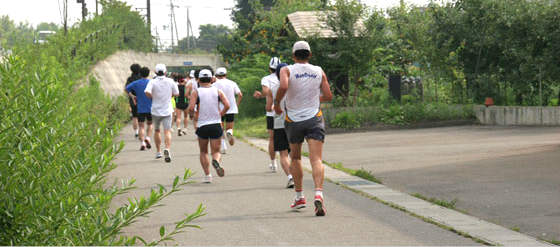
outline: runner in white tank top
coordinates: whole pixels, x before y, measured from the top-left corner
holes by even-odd
[[[195,133],[198,137],[200,152],[200,157],[201,165],[205,174],[203,182],[208,183],[212,182],[212,177],[209,170],[208,145],[210,143],[212,159],[212,164],[220,178],[224,176],[224,171],[219,162],[221,160],[220,147],[220,143],[223,132],[221,125],[221,118],[227,111],[231,107],[223,91],[211,85],[212,73],[205,69],[200,71],[199,75],[200,85],[197,90],[192,92],[190,102],[195,102],[198,109],[198,113],[195,119],[197,119],[197,128]],[[189,104],[189,112],[193,112],[195,108],[195,104]],[[220,101],[225,107],[220,111]]]
[[[324,139],[324,123],[319,103],[332,100],[332,96],[326,75],[320,67],[307,64],[312,53],[308,43],[304,41],[297,41],[293,47],[293,57],[295,64],[280,70],[280,85],[274,100],[274,108],[277,114],[282,114],[280,102],[285,98],[286,117],[285,128],[290,143],[291,155],[291,162],[290,167],[295,185],[296,197],[290,208],[299,209],[306,207],[306,202],[303,196],[303,170],[301,164],[301,152],[303,140],[307,140],[310,152],[309,156],[316,191],[314,201],[316,216],[324,216],[326,211],[324,206],[323,195],[324,169],[322,162],[322,151]]]
[[[289,76],[290,85],[286,93],[285,100],[286,114],[288,119],[294,122],[299,122],[307,120],[314,117],[319,113],[320,107],[320,101],[319,99],[321,91],[322,74],[323,74],[321,67],[312,65],[307,63],[303,64],[297,62],[296,64],[287,66],[287,68],[290,72],[290,78]]]
[[[262,92],[260,91],[254,91],[253,97],[258,99],[267,97],[270,88],[279,83],[278,78],[276,74],[277,67],[281,62],[278,57],[272,57],[270,60],[268,68],[269,68],[270,74],[266,76],[261,79]],[[269,168],[270,172],[277,172],[276,155],[274,144],[274,111],[266,111],[266,119],[267,129],[269,133],[268,143],[268,150],[269,156],[271,160],[269,164]]]

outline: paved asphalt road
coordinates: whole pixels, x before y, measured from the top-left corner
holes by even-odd
[[[425,196],[450,201],[457,198],[456,207],[472,215],[511,229],[518,229],[522,232],[539,238],[560,240],[560,128],[556,127],[461,126],[441,128],[405,130],[377,131],[364,133],[336,134],[327,136],[324,152],[324,160],[333,163],[340,162],[348,168],[369,170],[387,186],[410,194],[419,193]]]
[[[194,222],[204,229],[190,229],[175,237],[177,245],[480,245],[474,241],[421,220],[406,213],[362,196],[336,185],[325,182],[325,203],[328,214],[324,217],[314,217],[312,205],[300,212],[294,212],[288,209],[294,195],[294,191],[284,188],[287,179],[280,173],[268,173],[267,154],[238,140],[224,157],[222,162],[227,174],[222,179],[215,176],[213,184],[201,184],[202,172],[199,162],[197,142],[192,134],[181,137],[173,136],[172,153],[172,161],[169,165],[163,161],[154,159],[155,151],[138,151],[139,145],[132,135],[130,126],[125,126],[121,138],[127,144],[115,161],[118,166],[109,176],[108,180],[136,178],[136,189],[127,194],[115,198],[113,207],[122,205],[127,202],[127,197],[145,195],[158,183],[169,186],[174,176],[183,174],[184,168],[189,168],[198,173],[192,178],[196,183],[188,185],[181,191],[164,200],[165,206],[154,209],[150,217],[141,219],[132,226],[126,229],[126,234],[137,234],[149,240],[157,237],[159,227],[164,224],[168,229],[185,213],[194,211],[200,202],[206,206],[208,214]],[[304,174],[305,194],[308,199],[312,198],[312,182],[310,174]]]

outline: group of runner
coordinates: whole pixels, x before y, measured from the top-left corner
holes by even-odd
[[[222,153],[226,153],[226,138],[230,145],[234,145],[233,130],[235,116],[238,112],[238,107],[243,95],[237,84],[227,78],[227,69],[223,67],[216,69],[215,77],[209,69],[194,71],[185,76],[175,75],[175,81],[165,76],[167,71],[164,64],[158,64],[155,69],[156,78],[149,80],[149,68],[131,65],[132,76],[127,81],[126,91],[130,97],[131,110],[137,110],[133,114],[133,126],[135,134],[141,143],[140,151],[151,148],[150,138],[153,121],[155,132],[156,158],[162,158],[161,148],[160,124],[164,124],[165,148],[163,154],[167,163],[171,161],[170,153],[172,116],[174,112],[179,136],[187,134],[188,115],[193,120],[200,151],[200,163],[205,174],[203,183],[212,183],[210,164],[214,167],[219,177],[224,176],[224,170],[220,165]],[[292,48],[294,65],[283,64],[278,57],[271,58],[269,65],[270,74],[261,80],[262,91],[254,91],[254,98],[266,98],[267,124],[269,135],[269,168],[271,172],[277,172],[276,152],[279,152],[281,168],[288,178],[287,188],[295,188],[296,196],[290,208],[297,210],[307,207],[303,193],[303,170],[301,162],[301,151],[304,140],[308,143],[312,174],[315,186],[314,206],[316,216],[325,216],[323,193],[324,169],[322,162],[322,151],[325,134],[324,122],[319,103],[332,100],[332,94],[325,74],[321,68],[307,63],[312,54],[309,44],[304,41],[297,41]],[[137,70],[141,78],[135,79],[134,74]],[[175,97],[175,110],[172,105],[172,97]],[[179,128],[183,118],[184,131]]]

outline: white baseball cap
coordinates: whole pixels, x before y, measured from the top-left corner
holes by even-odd
[[[217,67],[216,74],[216,75],[220,75],[220,76],[228,74],[227,73],[227,71],[225,67],[219,67],[218,69]]]
[[[276,69],[278,65],[279,64],[281,63],[280,59],[277,57],[272,57],[269,63],[269,68],[274,69]]]
[[[293,53],[294,53],[299,50],[307,50],[307,51],[311,52],[310,46],[309,46],[308,42],[304,41],[298,41],[294,44],[293,49]]]
[[[162,63],[158,64],[157,64],[155,68],[155,72],[157,73],[158,72],[166,72],[166,68],[165,64],[160,64]]]
[[[210,78],[212,77],[212,73],[211,71],[207,69],[204,69],[200,71],[199,74],[199,78]]]
[[[190,78],[194,78],[195,76],[195,70],[191,70],[189,76]]]

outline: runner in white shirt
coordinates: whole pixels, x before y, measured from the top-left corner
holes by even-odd
[[[220,178],[224,176],[224,170],[220,165],[221,158],[220,149],[220,141],[223,135],[223,130],[221,126],[221,117],[224,116],[229,109],[230,105],[223,91],[215,87],[211,84],[212,74],[208,69],[202,69],[199,74],[200,85],[191,95],[190,102],[195,102],[198,109],[198,115],[194,118],[198,118],[196,133],[198,140],[200,151],[200,160],[202,168],[205,174],[203,181],[205,183],[212,183],[212,177],[209,169],[208,148],[208,144],[210,143],[212,159],[212,164]],[[195,104],[189,104],[189,111],[192,112],[195,108]],[[220,111],[220,101],[224,106]]]
[[[290,167],[295,183],[296,197],[290,208],[294,209],[301,209],[307,205],[303,196],[303,170],[301,164],[301,151],[304,138],[308,143],[310,160],[312,168],[312,174],[316,191],[314,201],[316,216],[325,216],[325,211],[323,195],[324,168],[322,162],[322,151],[325,134],[324,123],[319,103],[332,100],[332,96],[326,75],[320,67],[308,63],[312,53],[308,43],[304,41],[297,41],[293,47],[293,57],[295,64],[281,69],[280,74],[280,86],[274,99],[274,108],[276,113],[281,114],[285,110],[286,115],[285,122],[285,128],[290,144],[291,154],[291,163]],[[285,97],[284,110],[283,110],[280,103]]]
[[[233,81],[226,78],[227,76],[227,71],[225,67],[221,67],[216,70],[216,77],[217,79],[213,86],[217,87],[223,91],[227,98],[229,103],[230,103],[230,107],[226,114],[222,119],[222,123],[225,123],[226,133],[228,140],[230,145],[234,145],[233,131],[235,116],[238,112],[238,107],[242,99],[243,95],[236,82]],[[224,154],[227,149],[225,139],[222,139],[222,148]],[[221,104],[221,109],[223,106]]]
[[[192,79],[187,82],[186,92],[189,98],[193,91],[195,91],[198,87],[198,77],[200,70],[191,70],[190,74],[191,78]],[[193,121],[193,125],[195,132],[197,128],[196,116],[195,118],[196,112],[196,105],[195,107],[195,111],[193,112],[189,112],[189,118]],[[196,104],[196,102],[193,103]]]
[[[274,151],[278,151],[280,154],[280,163],[283,170],[288,178],[287,188],[294,188],[294,181],[290,171],[289,150],[289,142],[286,134],[284,125],[285,119],[285,114],[284,112],[280,114],[274,114]],[[271,111],[273,107],[273,100],[277,93],[278,87],[279,89],[279,84],[274,84],[268,92],[266,100],[266,110]],[[283,67],[288,65],[284,63],[282,63],[277,66],[277,69],[275,75],[279,78],[279,70]],[[284,100],[280,103],[281,107],[284,101]]]
[[[262,88],[262,92],[258,91],[255,91],[253,96],[258,99],[259,98],[265,98],[267,95],[270,88],[275,85],[279,83],[278,77],[275,74],[277,66],[281,63],[279,58],[275,57],[272,57],[269,63],[269,68],[270,74],[262,78],[261,83]],[[268,148],[269,156],[271,160],[269,164],[269,169],[272,173],[277,171],[277,165],[275,160],[274,141],[274,111],[267,111],[266,115],[267,127],[268,133],[269,131]]]
[[[162,158],[161,149],[161,144],[160,123],[163,123],[165,138],[165,148],[164,153],[166,162],[171,162],[170,148],[171,144],[171,137],[172,119],[173,109],[171,101],[173,96],[178,96],[179,94],[178,88],[176,84],[172,79],[165,77],[166,67],[164,64],[157,64],[155,70],[157,77],[149,82],[144,92],[148,97],[152,99],[152,106],[151,111],[153,122],[155,129],[154,137],[157,150],[156,159]]]

